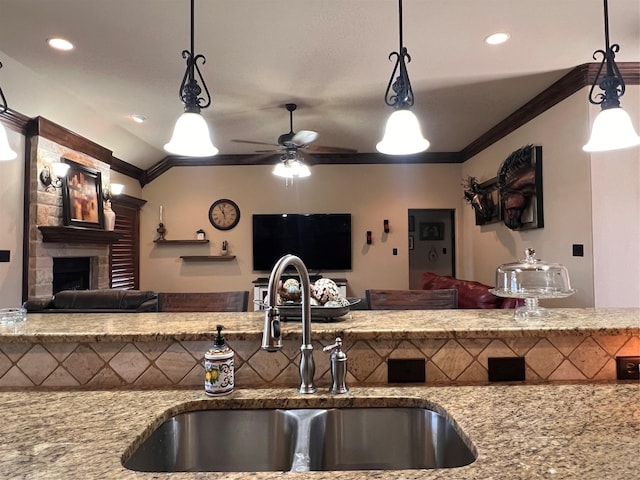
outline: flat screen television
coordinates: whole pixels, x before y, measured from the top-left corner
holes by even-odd
[[[352,265],[351,218],[351,214],[253,214],[253,271],[271,271],[278,259],[286,254],[294,254],[301,258],[309,271],[341,270],[350,270]]]

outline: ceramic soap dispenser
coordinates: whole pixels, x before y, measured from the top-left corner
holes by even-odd
[[[223,326],[218,324],[217,329],[217,335],[211,348],[206,352],[204,364],[205,368],[205,393],[210,396],[224,395],[231,392],[234,387],[234,352],[226,343],[221,333]]]

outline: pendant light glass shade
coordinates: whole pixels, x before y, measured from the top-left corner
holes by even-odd
[[[7,134],[4,126],[0,123],[0,161],[6,161],[15,159],[17,157],[17,153],[11,149],[8,140]]]
[[[199,113],[185,112],[180,116],[176,122],[171,140],[163,148],[168,152],[175,155],[198,157],[211,156],[218,154],[218,150],[211,142],[209,131],[206,121]]]
[[[393,112],[387,121],[383,139],[376,146],[377,150],[383,154],[396,155],[408,155],[418,153],[426,150],[431,143],[423,137],[417,117],[409,109],[401,109]]]
[[[632,147],[640,145],[640,137],[634,129],[630,116],[620,107],[604,109],[600,111],[594,120],[589,141],[583,146],[583,150],[587,152],[597,152],[621,149]]]

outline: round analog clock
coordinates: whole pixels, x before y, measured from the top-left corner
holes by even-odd
[[[231,200],[227,199],[219,199],[212,204],[209,210],[209,220],[214,227],[220,230],[229,230],[235,227],[238,223],[240,219],[240,210],[237,204]]]

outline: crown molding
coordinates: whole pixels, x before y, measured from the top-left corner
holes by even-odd
[[[461,161],[466,161],[515,130],[584,87],[593,85],[600,63],[589,63],[577,66],[556,82],[483,134],[460,151]],[[640,62],[622,62],[617,64],[626,85],[640,85]]]
[[[8,108],[6,110],[0,113],[0,123],[6,127],[21,134],[25,135],[27,130],[27,126],[30,120],[30,118],[22,114]]]
[[[109,165],[111,169],[115,171],[136,179],[143,185],[142,181],[146,178],[145,171],[113,156],[112,151],[41,116],[28,120],[25,129],[25,134],[30,137],[37,136],[41,136],[66,147],[88,155],[100,161]]]

